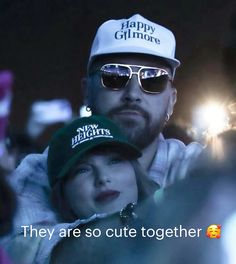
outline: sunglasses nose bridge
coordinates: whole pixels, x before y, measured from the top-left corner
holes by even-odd
[[[124,89],[124,97],[126,101],[140,101],[142,96],[142,89],[139,78],[139,73],[137,72],[131,72],[130,77],[126,85],[126,89]],[[136,75],[136,77],[134,76],[132,75]]]
[[[129,80],[130,82],[133,77],[133,75],[136,75],[137,76],[137,80],[139,84],[140,85],[141,85],[140,80],[140,69],[135,71],[135,69],[134,71],[131,67],[130,70],[130,75]]]

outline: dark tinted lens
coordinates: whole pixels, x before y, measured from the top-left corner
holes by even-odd
[[[168,74],[162,70],[156,69],[142,69],[140,73],[140,80],[143,90],[147,92],[154,93],[160,93],[166,88],[169,78]]]
[[[130,73],[130,69],[126,67],[117,65],[104,65],[101,70],[101,74],[102,82],[105,87],[115,89],[119,89],[125,87],[129,79]]]
[[[169,79],[168,75],[163,75],[158,77],[154,77],[143,79],[141,79],[141,83],[143,90],[152,93],[160,93],[165,90],[166,87]]]

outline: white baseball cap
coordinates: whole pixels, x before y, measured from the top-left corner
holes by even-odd
[[[166,28],[150,21],[138,14],[136,14],[131,17],[127,19],[114,20],[110,20],[102,24],[99,28],[97,32],[93,42],[89,59],[89,67],[96,56],[117,53],[133,53],[146,54],[156,56],[161,58],[171,65],[174,70],[180,65],[180,61],[175,58],[175,53],[176,43],[175,38],[172,32]]]

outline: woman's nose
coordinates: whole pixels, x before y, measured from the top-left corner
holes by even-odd
[[[108,173],[103,169],[97,169],[96,172],[95,181],[95,185],[105,185],[111,182],[111,178],[109,174],[110,173]]]

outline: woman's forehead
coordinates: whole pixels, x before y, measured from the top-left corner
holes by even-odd
[[[126,158],[126,156],[124,152],[119,146],[112,146],[106,145],[104,146],[98,146],[94,148],[86,153],[79,159],[78,163],[79,163],[83,162],[87,160],[92,156],[98,155],[101,156],[106,156],[119,155],[123,157],[124,158]]]

